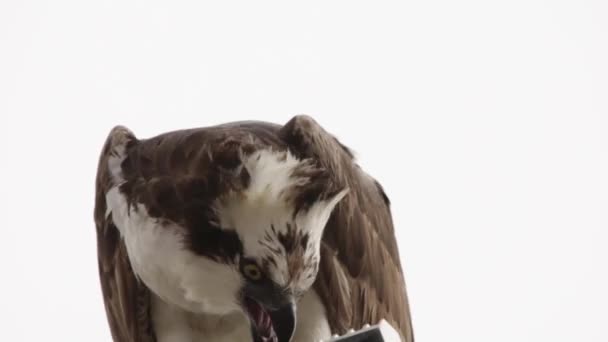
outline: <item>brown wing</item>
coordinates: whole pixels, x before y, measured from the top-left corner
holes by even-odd
[[[308,116],[297,116],[282,128],[280,135],[294,151],[302,156],[315,158],[332,173],[337,183],[350,188],[349,194],[335,209],[327,225],[322,242],[321,265],[315,287],[325,305],[332,333],[344,334],[350,329],[359,329],[365,324],[375,324],[384,318],[399,331],[404,341],[409,342],[414,341],[408,299],[397,246],[395,238],[389,200],[379,183],[362,171],[355,163],[349,150]]]
[[[146,287],[136,279],[130,265],[124,244],[111,218],[106,216],[106,208],[105,193],[113,186],[108,169],[108,159],[114,151],[113,147],[118,146],[135,139],[126,128],[116,127],[110,133],[105,143],[99,160],[96,184],[96,198],[94,214],[97,232],[98,263],[100,279],[106,312],[114,342],[154,342],[155,338],[151,328],[151,323],[149,311],[149,293]]]

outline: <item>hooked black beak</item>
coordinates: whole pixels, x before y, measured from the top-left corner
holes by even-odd
[[[294,303],[290,303],[282,307],[277,310],[269,310],[269,315],[271,318],[272,322],[278,341],[279,342],[289,342],[293,336],[295,329],[296,315]]]
[[[290,342],[294,334],[296,319],[296,315],[295,304],[291,301],[275,308],[266,308],[256,301],[249,298],[246,299],[247,307],[251,321],[251,329],[254,342]]]

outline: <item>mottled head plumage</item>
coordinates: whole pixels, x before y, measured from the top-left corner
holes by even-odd
[[[249,185],[240,191],[229,192],[219,198],[213,206],[222,229],[236,232],[243,244],[243,255],[256,259],[265,268],[272,280],[281,286],[293,287],[295,291],[303,291],[311,285],[318,268],[319,256],[319,246],[325,225],[334,207],[347,193],[346,189],[335,190],[325,171],[310,160],[297,158],[288,151],[260,150],[244,157],[242,166],[249,176]]]

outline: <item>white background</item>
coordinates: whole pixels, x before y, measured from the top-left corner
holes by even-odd
[[[392,201],[406,275],[417,342],[608,341],[608,59],[608,1],[517,0],[364,2],[230,2],[212,5],[197,1],[1,1],[0,6],[0,237],[0,341],[110,341],[98,280],[93,216],[94,180],[98,155],[108,131],[116,124],[128,125],[140,138],[171,130],[250,118],[283,123],[297,113],[308,113],[357,152],[363,166],[383,183]]]

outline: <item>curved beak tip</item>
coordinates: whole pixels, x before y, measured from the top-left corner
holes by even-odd
[[[291,303],[282,307],[277,310],[270,311],[269,314],[271,318],[275,332],[279,342],[290,342],[293,336],[295,331],[296,321],[296,312],[294,304]]]

